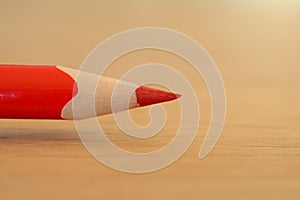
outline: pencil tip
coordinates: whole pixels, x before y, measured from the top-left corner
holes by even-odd
[[[136,92],[137,102],[139,106],[145,106],[160,103],[170,101],[181,97],[181,95],[170,92],[143,86],[142,86],[138,88],[137,88],[135,92]]]
[[[179,98],[183,95],[179,94],[175,94],[176,96],[176,98]]]

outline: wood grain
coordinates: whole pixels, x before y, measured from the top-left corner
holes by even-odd
[[[225,126],[221,138],[210,155],[202,160],[198,160],[198,153],[208,126],[210,115],[210,100],[204,83],[187,62],[176,56],[164,52],[147,50],[130,53],[115,61],[107,71],[105,75],[117,78],[134,66],[144,63],[153,62],[168,64],[179,71],[190,80],[197,94],[201,111],[200,127],[192,145],[181,158],[167,168],[152,173],[136,175],[119,172],[105,166],[91,156],[80,141],[72,121],[8,120],[0,119],[0,198],[6,200],[29,199],[173,199],[291,199],[299,199],[300,195],[300,83],[299,79],[300,69],[299,55],[300,49],[300,5],[295,1],[226,1],[222,2],[210,1],[165,1],[155,3],[151,1],[98,2],[90,3],[83,1],[41,1],[29,0],[22,3],[11,1],[2,2],[0,8],[0,59],[2,63],[21,63],[54,64],[78,68],[89,51],[101,41],[114,34],[134,27],[153,26],[172,28],[189,35],[204,46],[216,62],[224,80],[227,96],[227,114]],[[117,128],[110,115],[98,118],[111,141],[122,148],[136,152],[149,152],[164,146],[174,137],[180,114],[177,102],[164,103],[168,114],[167,126],[156,136],[148,140],[139,140],[128,137]],[[132,111],[133,119],[140,124],[147,124],[149,120],[147,108]]]

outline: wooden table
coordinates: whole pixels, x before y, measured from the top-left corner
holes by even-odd
[[[299,79],[300,69],[299,55],[300,49],[299,30],[299,4],[290,2],[259,2],[201,3],[197,0],[193,3],[177,3],[170,7],[166,2],[154,4],[144,2],[146,6],[138,1],[133,4],[100,2],[93,4],[88,4],[83,1],[74,1],[71,5],[64,0],[59,3],[36,1],[31,0],[24,3],[7,2],[0,6],[0,61],[6,63],[52,63],[60,65],[78,67],[91,48],[108,37],[120,31],[135,27],[150,26],[158,26],[176,29],[191,36],[205,47],[217,64],[223,77],[227,95],[227,118],[221,138],[209,156],[202,160],[198,160],[198,153],[208,126],[210,115],[210,99],[204,84],[200,77],[195,75],[189,64],[174,55],[147,50],[127,55],[115,62],[107,72],[109,76],[118,77],[129,68],[147,62],[161,62],[172,65],[190,80],[197,94],[201,111],[200,126],[193,144],[180,159],[166,168],[155,172],[144,174],[130,174],[117,171],[106,167],[91,156],[80,141],[73,121],[12,120],[0,119],[0,198],[6,200],[29,199],[185,199],[300,199],[300,193],[300,83]],[[140,152],[152,151],[166,145],[174,136],[180,115],[177,102],[164,104],[168,113],[168,120],[166,126],[159,135],[148,140],[139,140],[128,137],[118,129],[110,116],[103,116],[98,119],[112,142],[129,151]],[[149,121],[147,108],[132,111],[133,118],[140,124],[147,124]]]

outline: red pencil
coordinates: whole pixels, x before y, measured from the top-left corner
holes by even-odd
[[[0,67],[0,118],[48,119],[83,119],[102,115],[137,107],[159,103],[176,99],[181,95],[170,92],[163,91],[143,86],[139,86],[126,82],[106,77],[102,77],[98,83],[96,92],[90,90],[89,84],[97,82],[99,76],[84,72],[83,81],[78,82],[75,80],[78,71],[70,68],[55,66],[31,65],[10,65],[2,64]],[[72,107],[74,103],[78,109],[75,116]],[[117,84],[115,94],[116,98],[112,98],[112,92]],[[91,101],[94,101],[95,108],[90,109]],[[113,110],[110,102],[116,101]]]

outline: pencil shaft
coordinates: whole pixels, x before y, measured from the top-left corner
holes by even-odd
[[[0,65],[0,118],[32,118],[61,119],[61,111],[67,102],[71,100],[74,92],[76,92],[76,84],[72,77],[60,70],[55,66],[32,66],[10,65]]]
[[[80,76],[77,76],[79,71],[74,69],[57,66],[33,65],[10,65],[0,64],[0,118],[48,119],[84,119],[89,118],[142,106],[168,101],[178,98],[180,96],[173,93],[136,85],[123,81],[85,72],[80,72]]]

